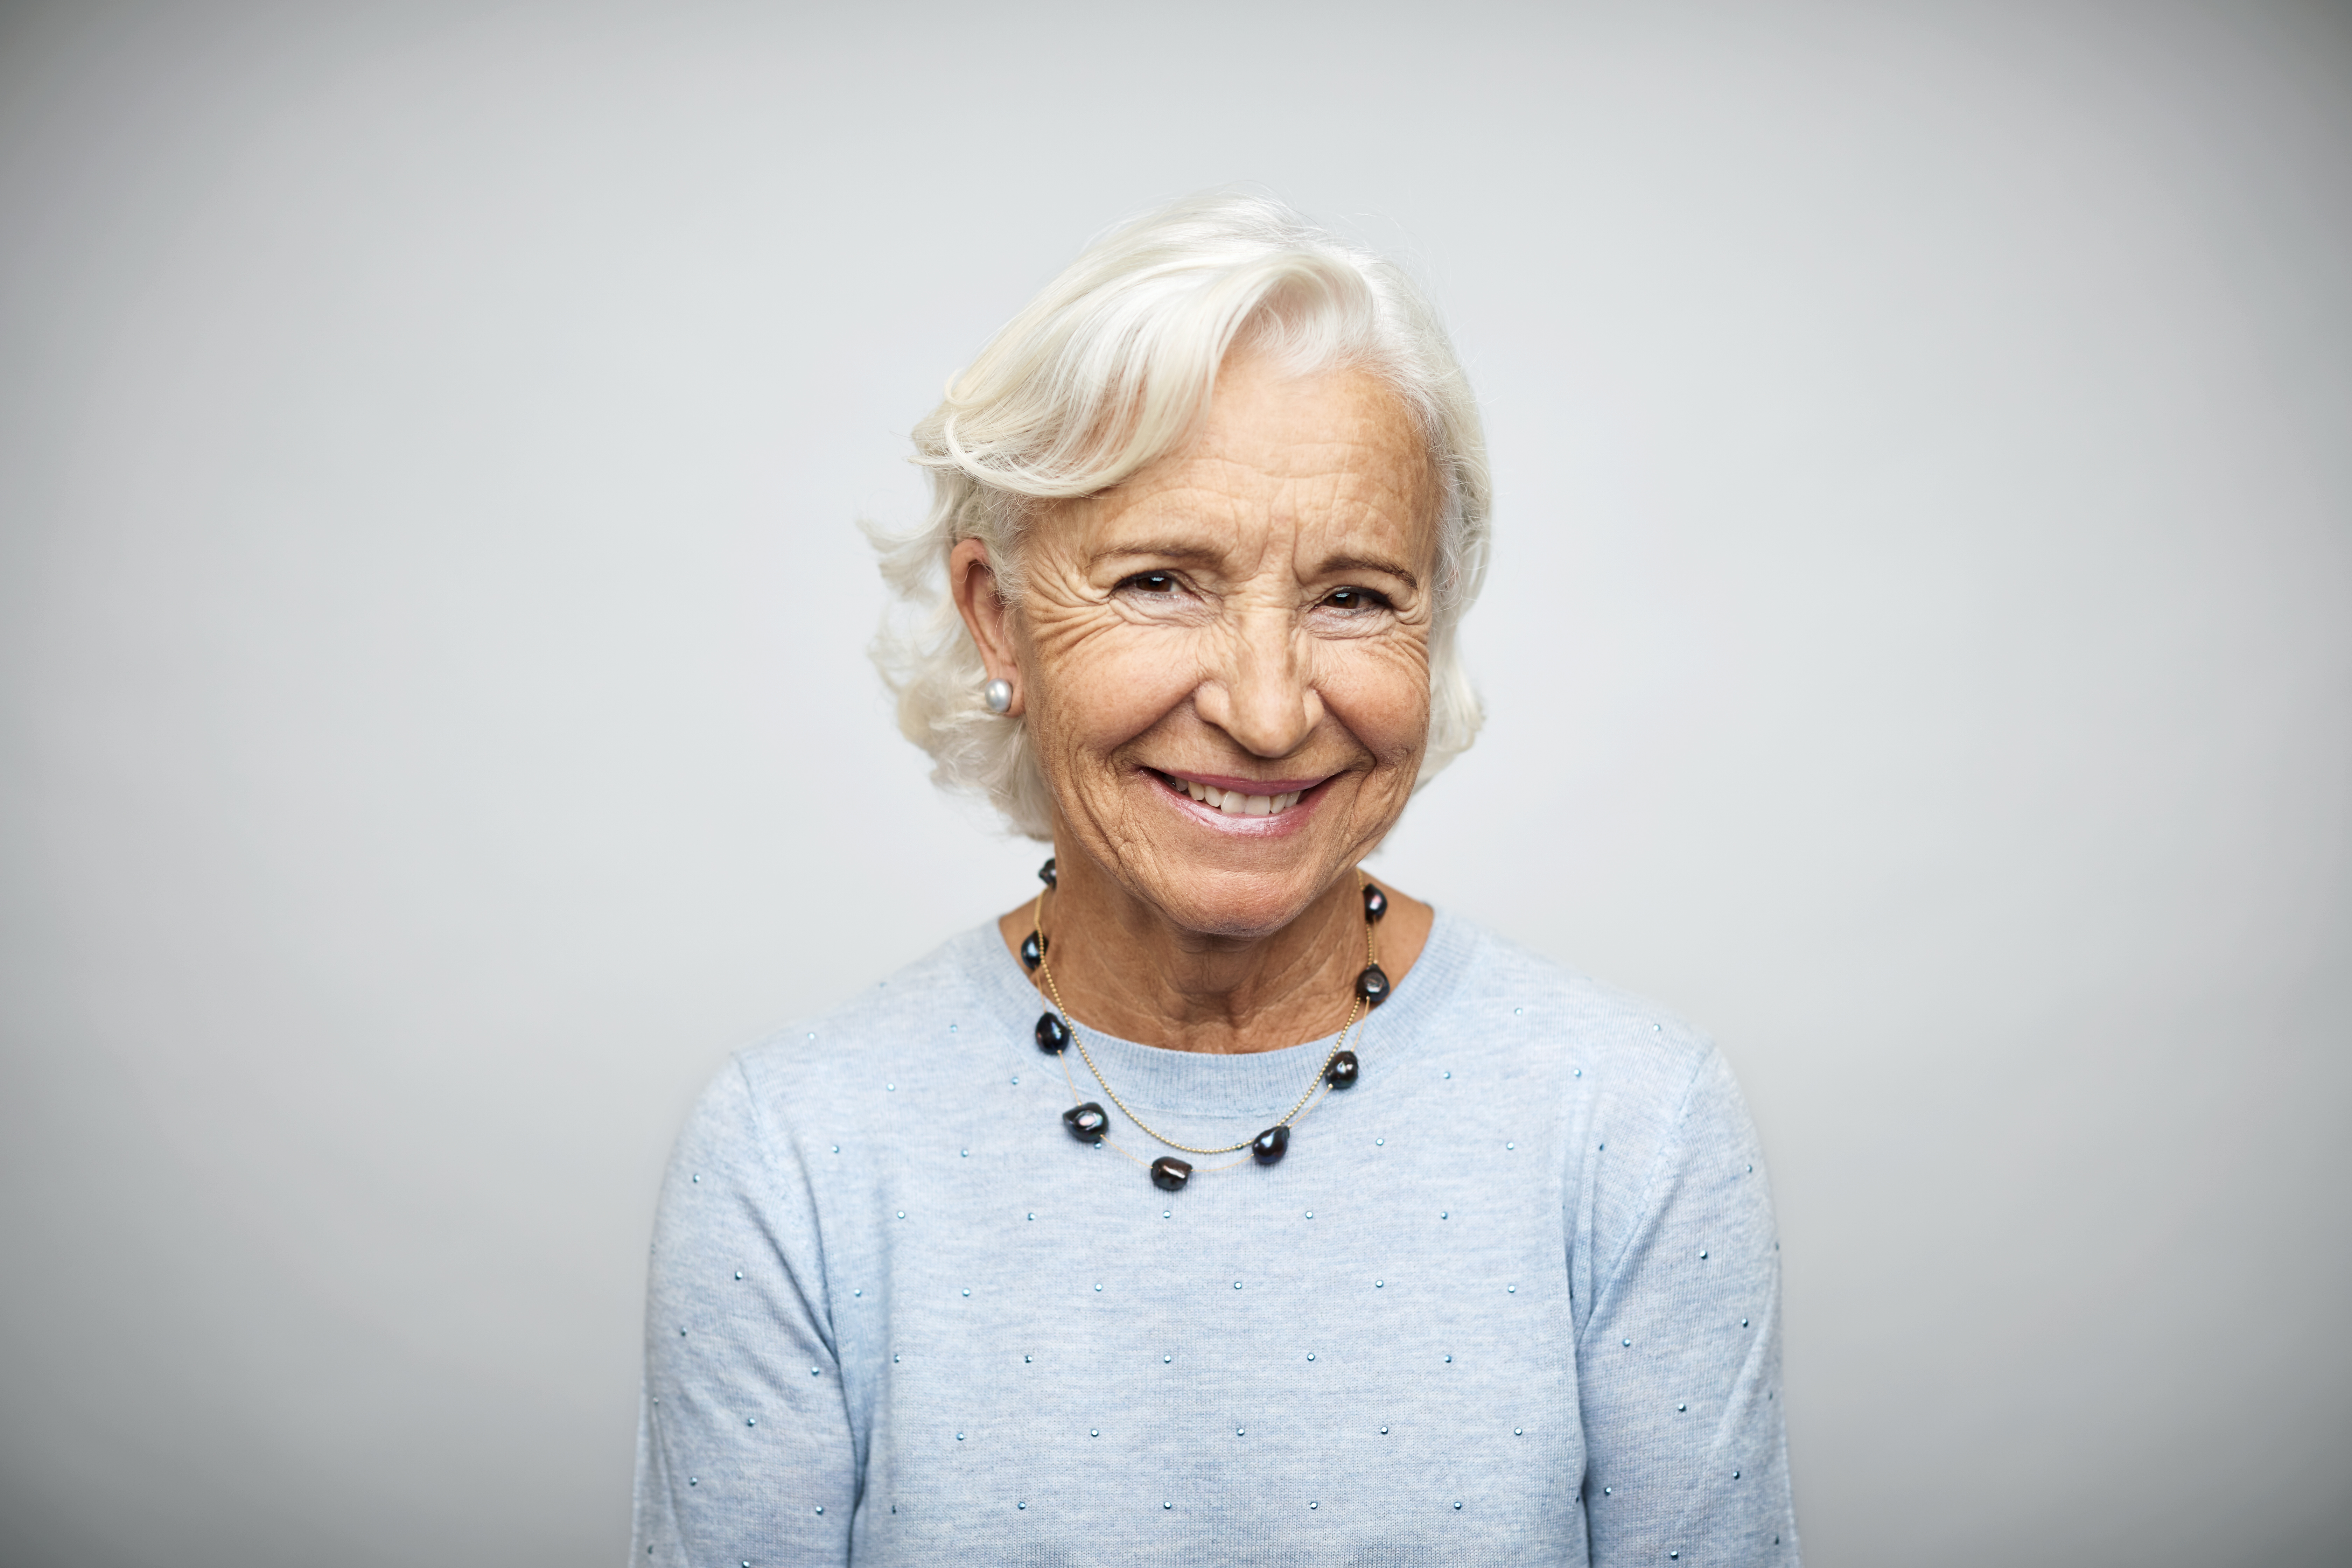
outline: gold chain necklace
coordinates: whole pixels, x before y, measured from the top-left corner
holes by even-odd
[[[1359,871],[1358,879],[1364,906],[1368,963],[1356,980],[1354,1003],[1327,1057],[1297,1101],[1275,1123],[1253,1138],[1219,1147],[1186,1145],[1154,1130],[1119,1098],[1091,1057],[1059,994],[1046,954],[1051,942],[1043,929],[1045,891],[1056,889],[1056,861],[1050,858],[1039,870],[1043,886],[1033,907],[1033,931],[1019,947],[1024,964],[1040,976],[1055,1009],[1041,1016],[1034,1032],[1041,1050],[1061,1058],[1075,1104],[1062,1115],[1066,1129],[1083,1142],[1108,1146],[1137,1164],[1143,1163],[1108,1138],[1109,1118],[1099,1104],[1082,1100],[1064,1052],[1073,1041],[1104,1094],[1145,1134],[1168,1148],[1203,1158],[1250,1151],[1254,1162],[1265,1166],[1278,1163],[1286,1152],[1290,1131],[1323,1093],[1352,1087],[1360,1071],[1357,1055],[1348,1047],[1349,1031],[1358,1027],[1390,994],[1391,984],[1376,956],[1376,926],[1387,909],[1386,896]],[[1189,1162],[1162,1155],[1147,1167],[1155,1185],[1171,1192],[1181,1190],[1194,1172]],[[1242,1162],[1236,1161],[1210,1170],[1235,1169]]]

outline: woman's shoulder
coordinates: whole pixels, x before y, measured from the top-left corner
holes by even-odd
[[[1599,982],[1490,931],[1458,922],[1456,1005],[1481,1017],[1488,1091],[1500,1100],[1524,1102],[1539,1099],[1558,1105],[1597,1161],[1591,1178],[1604,1190],[1629,1182],[1621,1196],[1649,1190],[1664,1164],[1694,1162],[1731,1180],[1753,1175],[1760,1160],[1755,1131],[1731,1066],[1711,1038],[1655,1003]]]
[[[1461,917],[1447,914],[1432,938],[1432,953],[1446,967],[1454,1006],[1478,1017],[1500,1050],[1529,1066],[1559,1070],[1584,1086],[1676,1096],[1721,1058],[1712,1038],[1653,1001],[1600,981]]]
[[[767,1115],[797,1121],[880,1110],[906,1097],[926,1098],[953,1089],[958,1080],[992,1070],[1011,1001],[1005,976],[994,972],[1010,963],[991,922],[951,937],[933,950],[827,1009],[784,1024],[733,1053],[706,1092],[707,1100],[749,1100]]]
[[[993,996],[990,962],[1010,963],[991,923],[958,933],[891,973],[873,981],[828,1009],[783,1025],[738,1053],[741,1059],[789,1061],[805,1058],[830,1061],[849,1051],[930,1032],[935,1025],[952,1025]]]

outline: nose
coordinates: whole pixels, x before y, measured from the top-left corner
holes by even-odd
[[[1223,667],[1209,673],[1194,694],[1195,710],[1205,722],[1222,730],[1251,755],[1271,759],[1288,755],[1304,744],[1323,715],[1322,700],[1313,685],[1306,654],[1291,617],[1270,610],[1241,616],[1224,639]]]

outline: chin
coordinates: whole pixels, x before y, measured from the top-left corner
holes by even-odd
[[[1302,868],[1252,869],[1217,864],[1187,865],[1172,858],[1161,862],[1174,870],[1169,885],[1145,888],[1146,896],[1177,924],[1202,934],[1247,941],[1264,938],[1285,928],[1305,912],[1323,891],[1323,878]]]

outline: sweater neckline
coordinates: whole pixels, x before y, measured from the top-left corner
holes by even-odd
[[[1087,1051],[1122,1100],[1139,1109],[1172,1111],[1190,1119],[1258,1118],[1285,1111],[1300,1095],[1317,1065],[1332,1048],[1337,1034],[1256,1054],[1220,1055],[1171,1049],[1108,1036],[1075,1018]],[[1419,1055],[1431,1033],[1423,1025],[1447,1005],[1459,986],[1471,946],[1464,923],[1440,909],[1420,956],[1363,1026],[1356,1043],[1363,1082],[1370,1085]],[[1004,943],[992,919],[961,938],[965,965],[1023,1059],[1060,1076],[1033,1043],[1035,1020],[1050,1005]],[[1080,1100],[1108,1100],[1075,1047],[1064,1053]]]

